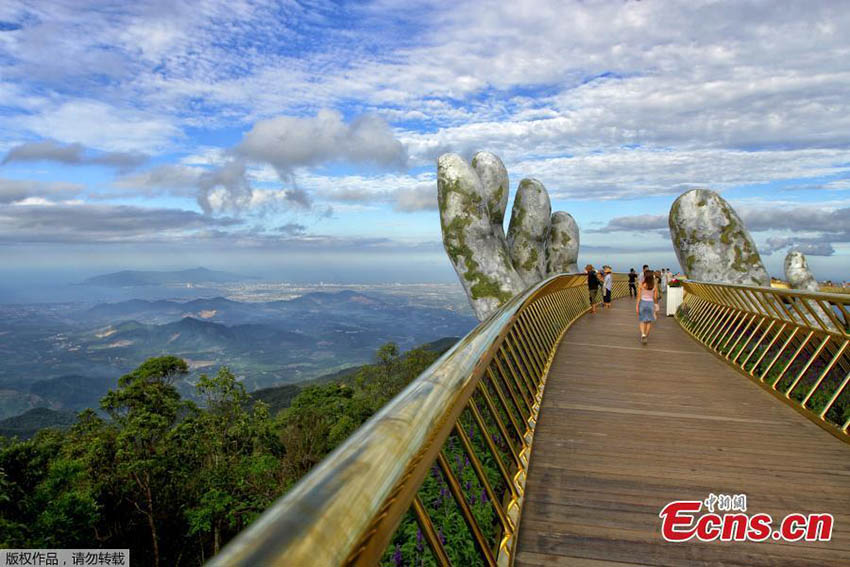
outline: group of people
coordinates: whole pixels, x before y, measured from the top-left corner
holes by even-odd
[[[611,293],[613,289],[613,280],[611,267],[607,265],[603,266],[602,271],[597,273],[592,264],[588,264],[585,269],[587,276],[587,283],[591,309],[591,313],[596,313],[600,292],[602,289],[602,303],[605,308],[610,308],[611,302]]]
[[[642,343],[646,345],[650,330],[658,312],[660,299],[666,291],[668,283],[674,278],[672,271],[668,268],[653,271],[645,264],[639,274],[631,267],[629,274],[629,294],[636,299],[635,309],[638,316]],[[592,265],[588,264],[585,269],[591,309],[591,313],[595,313],[599,304],[600,290],[602,298],[601,304],[607,309],[611,307],[611,295],[613,287],[612,267],[604,265],[601,272],[596,271]]]

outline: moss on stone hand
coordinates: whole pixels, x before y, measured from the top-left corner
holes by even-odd
[[[479,270],[479,264],[475,261],[473,252],[466,241],[466,229],[472,224],[473,220],[482,214],[480,207],[483,198],[479,194],[462,190],[460,179],[450,180],[443,178],[439,180],[443,190],[438,192],[438,206],[440,207],[444,246],[447,254],[455,266],[463,265],[465,269],[464,279],[470,282],[475,282],[470,288],[471,298],[475,300],[493,296],[501,304],[510,299],[512,294],[501,289],[499,282],[494,278],[488,276]],[[443,222],[443,216],[447,207],[448,195],[453,192],[460,196],[461,214],[455,217],[448,223]]]
[[[531,248],[527,258],[523,264],[522,263],[522,268],[527,271],[531,271],[535,266],[537,262],[538,258],[538,253],[535,248]]]
[[[477,273],[478,281],[470,289],[473,299],[478,299],[486,297],[492,297],[497,299],[500,305],[511,299],[512,295],[510,292],[505,292],[494,278],[487,277],[485,274]]]
[[[492,196],[489,201],[490,205],[489,213],[491,217],[491,220],[495,218],[499,218],[499,219],[503,217],[503,213],[500,206],[502,197],[504,193],[504,188],[501,184],[499,186]]]

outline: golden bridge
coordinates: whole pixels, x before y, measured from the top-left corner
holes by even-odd
[[[683,301],[674,318],[659,317],[646,346],[639,342],[634,303],[626,300],[591,315],[583,275],[561,275],[546,280],[517,296],[453,347],[213,559],[213,565],[568,565],[582,567],[647,565],[850,566],[850,332],[850,296],[685,281]],[[660,512],[671,501],[704,501],[708,496],[744,494],[748,514],[765,513],[778,520],[789,514],[832,514],[833,530],[829,541],[731,541],[690,539],[673,543],[662,538]],[[613,297],[629,299],[625,275],[616,275]]]

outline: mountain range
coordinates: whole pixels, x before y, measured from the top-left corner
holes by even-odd
[[[122,271],[101,275],[86,279],[82,284],[87,285],[114,287],[122,287],[145,286],[175,284],[224,283],[247,280],[252,278],[227,272],[210,270],[202,267],[176,271]]]
[[[166,300],[150,301],[137,299],[88,307],[0,306],[0,419],[22,413],[35,407],[74,411],[96,406],[99,399],[118,378],[150,357],[171,353],[188,361],[192,373],[177,385],[183,395],[191,398],[198,374],[212,374],[226,364],[251,391],[278,385],[293,384],[370,362],[375,350],[386,342],[396,342],[402,350],[442,337],[464,335],[477,324],[473,317],[448,309],[409,304],[404,298],[346,290],[332,293],[314,292],[289,300],[262,302],[241,302],[219,297],[182,301]]]

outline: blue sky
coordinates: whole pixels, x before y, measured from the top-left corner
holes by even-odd
[[[676,266],[666,229],[668,207],[681,192],[697,186],[719,190],[744,218],[772,275],[781,276],[784,253],[792,245],[805,250],[817,278],[850,279],[850,67],[850,15],[841,2],[703,1],[419,2],[387,0],[357,3],[230,1],[171,2],[6,2],[0,8],[0,260],[4,270],[61,268],[94,271],[200,265],[282,273],[337,274],[387,273],[386,278],[451,280],[454,276],[441,251],[434,162],[442,152],[493,151],[505,160],[514,190],[521,177],[537,177],[548,187],[555,210],[569,211],[581,226],[581,262],[609,263],[620,269],[644,263]]]

